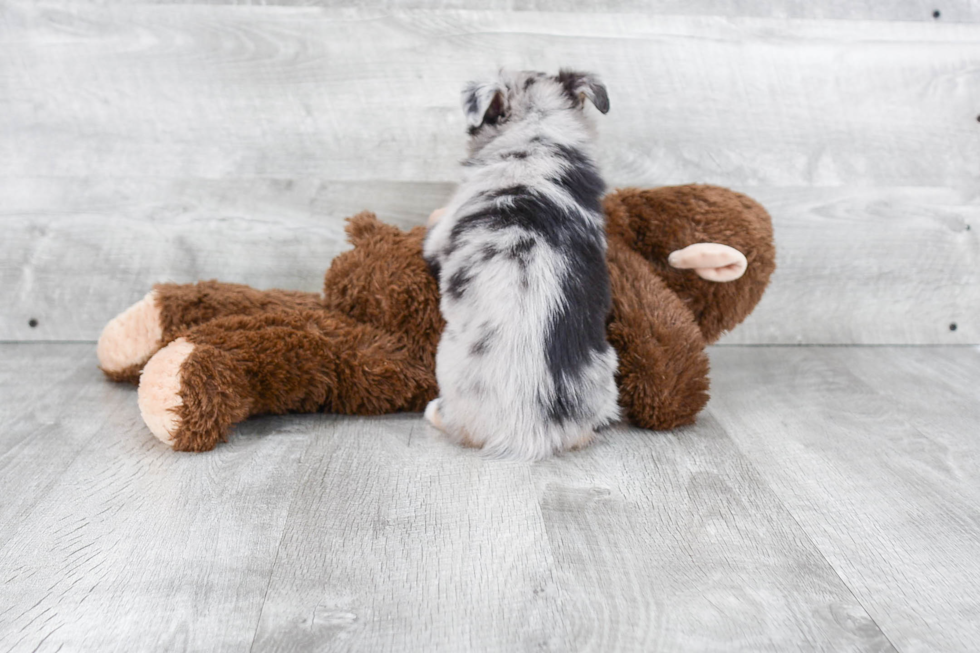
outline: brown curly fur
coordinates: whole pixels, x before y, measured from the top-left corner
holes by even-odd
[[[420,410],[436,395],[435,352],[443,326],[437,286],[421,256],[424,227],[405,232],[380,222],[367,211],[349,219],[346,231],[354,248],[336,257],[325,277],[324,294],[256,290],[246,286],[210,281],[187,285],[161,284],[154,287],[163,322],[163,345],[182,336],[195,348],[182,365],[178,430],[173,447],[178,450],[205,452],[226,438],[233,425],[254,414],[319,411],[364,415]],[[775,266],[770,218],[761,206],[744,196],[722,188],[692,185],[648,190],[622,189],[605,198],[609,236],[608,261],[614,301],[606,332],[619,357],[618,385],[624,413],[637,426],[660,430],[691,423],[708,400],[708,360],[703,348],[736,325],[756,306]],[[737,281],[720,284],[702,280],[689,270],[675,270],[666,263],[669,253],[697,242],[720,242],[741,250],[749,261],[747,273]],[[138,365],[121,379],[118,371],[109,378],[134,381]]]
[[[162,340],[158,344],[157,349],[179,337],[189,328],[226,316],[248,316],[299,310],[318,310],[323,306],[320,294],[295,291],[274,290],[260,291],[245,285],[220,282],[211,280],[186,285],[167,283],[155,285],[156,302],[160,310],[162,333]],[[119,370],[102,370],[113,381],[137,384],[145,362]]]
[[[613,307],[607,326],[607,337],[619,356],[617,375],[619,402],[630,422],[645,428],[662,430],[692,423],[708,399],[708,360],[704,350],[704,339],[690,311],[679,296],[672,292],[639,254],[622,245],[619,239],[610,239],[607,258],[613,297]]]
[[[146,361],[129,366],[119,370],[109,370],[100,366],[99,368],[109,380],[122,383],[129,383],[133,385],[138,385],[141,373]],[[159,344],[156,350],[163,346]]]
[[[775,268],[775,251],[770,217],[763,207],[747,196],[724,188],[706,185],[685,185],[652,189],[623,189],[607,196],[604,201],[609,239],[619,238],[627,247],[640,253],[673,291],[682,299],[693,314],[707,343],[712,344],[725,332],[734,328],[752,311],[760,299]],[[749,262],[745,274],[737,280],[725,284],[704,280],[691,271],[672,268],[667,263],[668,254],[692,244],[705,242],[722,243],[741,251]]]

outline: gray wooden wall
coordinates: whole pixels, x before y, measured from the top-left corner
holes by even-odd
[[[316,290],[332,257],[344,249],[341,218],[366,208],[401,226],[417,224],[451,194],[465,140],[457,96],[463,83],[503,65],[550,70],[566,64],[600,72],[609,86],[613,111],[599,118],[603,170],[611,186],[706,182],[729,186],[758,198],[774,215],[780,268],[757,312],[724,343],[979,343],[980,324],[980,1],[793,1],[489,0],[406,1],[366,10],[354,2],[251,4],[217,3],[41,3],[2,0],[0,15],[0,340],[93,340],[111,316],[142,296],[152,282],[217,278],[261,286]]]

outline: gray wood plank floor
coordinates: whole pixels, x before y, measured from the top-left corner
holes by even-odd
[[[208,454],[176,454],[157,443],[141,423],[132,388],[109,384],[98,375],[92,344],[0,343],[0,650],[505,651],[974,651],[980,630],[980,348],[713,347],[713,399],[696,426],[663,434],[618,427],[590,449],[536,465],[491,461],[438,439],[415,414],[363,419],[318,415],[259,418],[241,425],[229,443]]]

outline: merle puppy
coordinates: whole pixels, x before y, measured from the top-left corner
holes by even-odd
[[[498,455],[534,460],[589,443],[596,429],[617,420],[616,355],[605,339],[605,323],[611,304],[601,197],[605,188],[591,156],[594,131],[582,108],[586,97],[604,114],[610,109],[606,90],[594,75],[564,71],[553,77],[542,73],[502,71],[496,80],[466,86],[462,101],[470,135],[470,155],[464,164],[464,179],[439,221],[428,230],[423,254],[440,282],[442,312],[447,324],[437,351],[436,373],[441,395],[427,406],[426,419],[460,443]]]

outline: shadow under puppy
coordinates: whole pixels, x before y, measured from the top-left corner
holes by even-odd
[[[436,354],[436,375],[441,395],[427,406],[426,419],[458,442],[497,455],[533,460],[588,444],[596,430],[619,418],[615,377],[618,357],[606,340],[605,323],[612,305],[606,261],[605,219],[600,201],[605,188],[591,156],[595,132],[583,108],[587,98],[604,114],[610,109],[606,90],[594,75],[562,70],[556,77],[536,72],[501,72],[495,81],[469,84],[463,93],[463,108],[469,128],[469,158],[464,161],[464,178],[444,213],[427,233],[423,255],[440,283],[440,309],[447,323]]]

